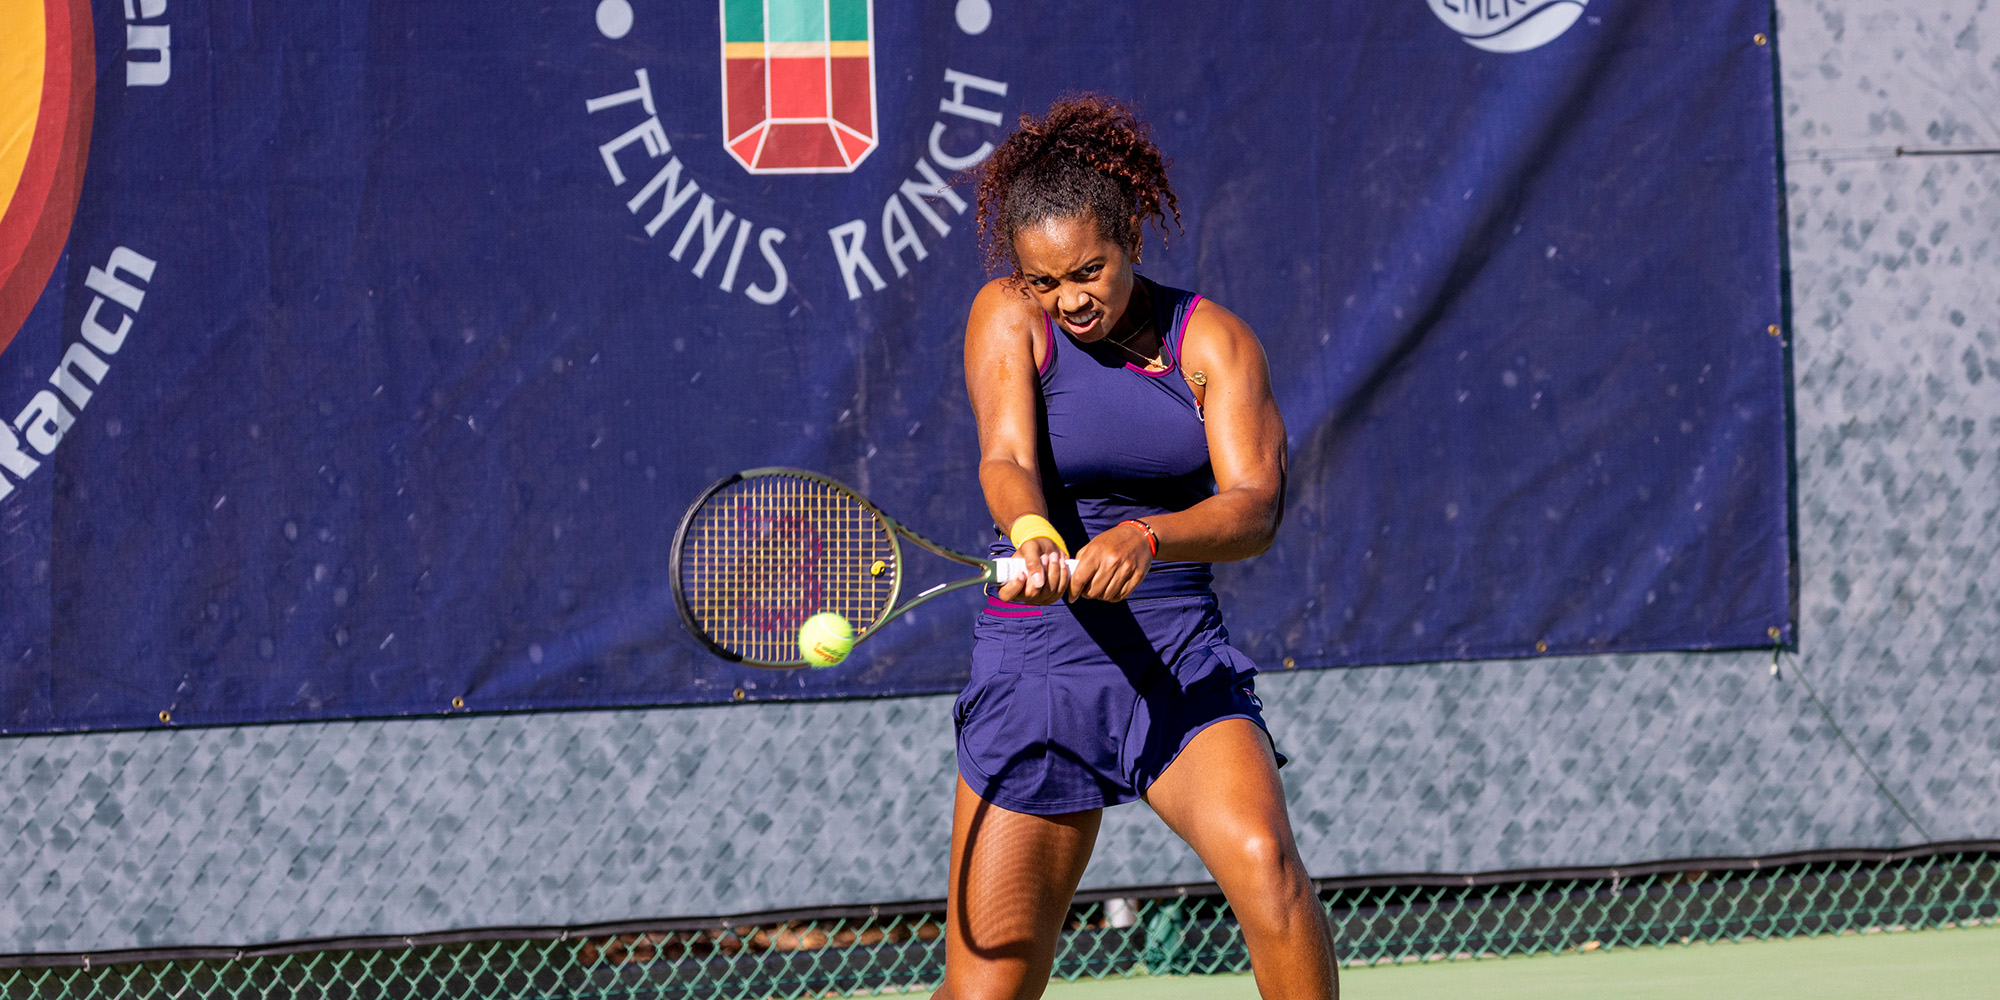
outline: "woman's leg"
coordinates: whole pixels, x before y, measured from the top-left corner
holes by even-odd
[[[1334,1000],[1339,994],[1331,930],[1304,867],[1294,839],[1269,739],[1256,724],[1245,719],[1226,719],[1201,731],[1145,793],[1146,802],[1194,849],[1226,895],[1243,931],[1260,993],[1267,1000]]]
[[[1103,810],[1097,809],[1055,816],[1039,816],[1012,812],[982,800],[960,778],[955,797],[946,922],[946,969],[944,985],[933,995],[934,1000],[1034,1000],[1042,995],[1052,971],[1058,936],[1095,841]]]

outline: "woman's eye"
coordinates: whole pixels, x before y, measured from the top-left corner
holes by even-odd
[[[1083,269],[1081,276],[1087,279],[1096,277],[1102,271],[1102,265],[1090,265]]]

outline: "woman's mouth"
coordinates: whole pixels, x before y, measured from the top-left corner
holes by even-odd
[[[1073,335],[1080,336],[1089,332],[1097,325],[1102,316],[1101,310],[1094,309],[1075,313],[1065,313],[1062,318],[1065,325]]]

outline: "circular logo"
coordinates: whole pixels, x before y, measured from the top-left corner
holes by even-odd
[[[94,34],[88,0],[33,2],[0,4],[0,352],[5,350],[40,297],[62,251],[74,219],[89,142],[94,96]]]
[[[1471,45],[1486,51],[1501,53],[1519,53],[1539,47],[1562,35],[1581,15],[1588,0],[1427,0],[1433,13]]]

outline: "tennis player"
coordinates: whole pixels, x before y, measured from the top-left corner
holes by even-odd
[[[1179,210],[1149,130],[1121,105],[1087,95],[1055,103],[1042,118],[1027,116],[980,170],[977,213],[991,262],[1012,272],[983,286],[970,309],[965,346],[966,377],[981,449],[980,485],[1004,539],[992,554],[1025,557],[1030,569],[991,593],[977,623],[971,681],[955,704],[959,771],[953,824],[945,983],[935,996],[960,1000],[1040,997],[1052,970],[1057,939],[1107,806],[1143,799],[1200,857],[1227,896],[1242,929],[1262,996],[1320,1000],[1338,995],[1332,935],[1297,851],[1277,771],[1283,762],[1264,726],[1249,659],[1229,644],[1211,585],[1211,562],[1252,558],[1271,546],[1282,512],[1287,445],[1262,348],[1247,325],[1219,305],[1136,274],[1146,220],[1161,228]]]

